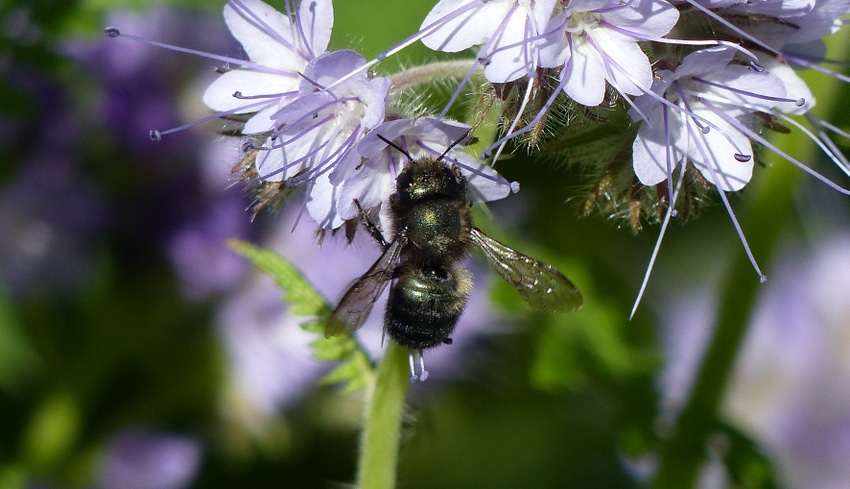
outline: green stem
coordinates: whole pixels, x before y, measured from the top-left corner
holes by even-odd
[[[379,367],[374,383],[369,390],[363,434],[362,432],[357,487],[361,489],[390,489],[395,486],[396,470],[399,445],[401,422],[405,396],[410,380],[407,364],[408,350],[391,342]]]
[[[465,77],[474,61],[473,59],[461,59],[457,60],[434,62],[419,66],[411,67],[390,76],[392,86],[394,90],[401,90],[422,84],[430,83],[439,80],[452,78],[459,79]],[[483,68],[479,65],[476,69],[476,73],[483,73]]]

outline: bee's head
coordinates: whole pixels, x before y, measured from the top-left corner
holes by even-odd
[[[407,164],[396,180],[396,192],[400,201],[407,203],[415,203],[432,197],[446,197],[454,199],[466,200],[466,181],[460,173],[447,166],[441,161],[434,159],[424,159]]]

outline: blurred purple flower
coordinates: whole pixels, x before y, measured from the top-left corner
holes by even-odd
[[[0,275],[2,282],[13,294],[22,295],[33,293],[71,290],[85,280],[91,271],[94,241],[105,226],[108,214],[103,201],[93,188],[86,182],[70,160],[58,153],[46,152],[34,156],[15,178],[0,189]]]
[[[192,437],[138,429],[128,429],[118,433],[108,445],[106,454],[96,478],[96,484],[99,489],[179,489],[189,486],[194,479],[200,466],[202,451],[200,443]]]
[[[203,68],[199,58],[174,56],[163,50],[151,50],[143,43],[124,42],[119,49],[105,38],[94,44],[88,42],[68,41],[63,47],[67,55],[79,62],[86,72],[95,74],[104,88],[95,98],[91,109],[97,120],[122,142],[122,148],[133,156],[129,161],[147,161],[143,155],[190,152],[198,146],[192,137],[173,138],[154,145],[150,139],[150,131],[155,128],[180,126],[186,119],[181,112],[181,104],[175,102],[175,97]],[[184,12],[160,6],[141,12],[114,12],[107,20],[145,36],[180,45],[202,45],[221,52],[239,52],[239,47],[227,34],[217,16]],[[213,76],[212,66],[207,66],[209,77]],[[168,162],[173,166],[173,160],[159,159]]]
[[[784,488],[837,488],[850,486],[850,467],[846,462],[846,454],[850,452],[850,393],[842,387],[850,383],[850,330],[847,319],[850,315],[850,235],[844,234],[821,240],[811,253],[786,253],[764,289],[758,303],[726,395],[723,415],[759,443],[775,462]],[[709,339],[715,310],[713,298],[703,294],[688,295],[679,293],[668,312],[662,339],[668,362],[659,379],[663,399],[662,416],[673,417],[685,401]]]
[[[235,238],[246,239],[248,234],[246,216],[242,199],[235,195],[234,198],[211,204],[209,209],[195,220],[185,223],[169,240],[169,255],[175,270],[181,279],[186,296],[191,299],[203,299],[214,293],[234,288],[243,281],[249,267],[245,262],[226,247],[226,240]]]
[[[185,295],[194,300],[204,299],[212,294],[233,289],[244,281],[251,266],[225,246],[228,239],[249,239],[252,231],[246,210],[247,202],[243,196],[233,191],[224,191],[231,177],[230,158],[233,152],[228,142],[219,140],[209,144],[205,155],[199,157],[201,161],[199,176],[202,180],[197,191],[200,204],[196,213],[180,223],[168,239],[168,254],[173,267],[181,279]]]
[[[850,468],[847,464],[847,455],[850,451],[850,392],[845,388],[850,382],[850,284],[850,235],[844,234],[818,243],[812,256],[801,257],[797,252],[787,254],[760,300],[727,397],[726,410],[731,418],[754,434],[775,458],[781,475],[788,487],[811,488],[850,487]]]

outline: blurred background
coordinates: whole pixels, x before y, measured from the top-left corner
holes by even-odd
[[[200,96],[215,74],[216,62],[103,35],[107,24],[152,40],[243,58],[220,16],[225,1],[5,1],[0,4],[0,488],[72,488],[341,487],[354,480],[362,397],[318,382],[332,366],[310,359],[309,336],[281,302],[281,290],[223,244],[233,237],[274,249],[298,265],[330,302],[377,258],[378,248],[363,235],[351,246],[329,236],[320,247],[306,216],[297,227],[299,203],[251,221],[245,189],[233,183],[229,170],[239,156],[239,142],[215,135],[215,122],[150,141],[150,129],[164,130],[208,115]],[[490,206],[491,215],[478,220],[494,237],[562,269],[582,290],[586,306],[576,314],[548,315],[532,312],[475,257],[469,264],[476,276],[475,295],[458,328],[456,342],[429,355],[430,380],[411,386],[399,470],[399,488],[640,487],[682,468],[695,471],[699,487],[850,488],[850,201],[766,152],[752,184],[731,200],[769,282],[760,286],[721,204],[683,226],[671,225],[643,303],[632,320],[628,317],[658,233],[658,226],[646,226],[639,235],[600,214],[577,219],[578,201],[592,182],[579,170],[524,158],[520,153],[498,168],[508,179],[522,182],[522,192]],[[434,2],[409,0],[391,13],[385,0],[338,0],[331,49],[356,48],[369,59],[415,31]],[[848,130],[848,86],[823,75],[806,76],[819,101],[815,113]],[[790,135],[781,144],[846,187],[846,177],[821,158],[804,136]],[[388,72],[433,57],[418,45],[378,68]],[[380,318],[364,328],[362,342],[377,356],[381,350]]]

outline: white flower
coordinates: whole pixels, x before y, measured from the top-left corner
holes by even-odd
[[[224,18],[232,34],[242,45],[250,60],[241,67],[225,73],[209,86],[203,97],[204,102],[213,110],[238,114],[256,113],[247,121],[243,130],[244,134],[260,134],[269,132],[273,129],[272,115],[298,97],[301,77],[309,61],[326,51],[333,23],[333,8],[330,0],[311,0],[301,2],[298,13],[294,20],[259,0],[233,0],[227,4],[224,10]]]
[[[677,22],[679,14],[677,9],[664,0],[633,0],[624,4],[619,0],[573,0],[565,7],[564,11],[554,17],[546,28],[549,38],[541,53],[542,67],[563,67],[560,76],[564,91],[576,102],[589,106],[599,105],[604,99],[606,81],[622,94],[639,95],[650,89],[652,82],[652,72],[649,60],[637,42],[657,39],[667,34]]]
[[[486,44],[478,55],[485,67],[485,78],[494,83],[501,83],[515,80],[534,72],[540,64],[538,52],[544,30],[553,13],[556,0],[442,0],[430,11],[419,31],[426,32],[421,41],[431,49],[447,52],[457,52],[477,45]]]
[[[646,116],[633,145],[633,161],[635,173],[643,185],[654,185],[668,178],[677,164],[689,160],[708,181],[724,191],[740,190],[751,178],[753,165],[751,145],[745,128],[754,124],[753,113],[768,112],[782,104],[797,109],[797,105],[786,98],[786,86],[782,79],[766,71],[758,72],[747,66],[731,63],[735,51],[727,48],[713,48],[695,52],[686,57],[675,72],[664,70],[658,72],[658,79],[652,88],[655,95],[645,95],[636,99],[632,117],[637,120],[642,114]],[[659,96],[664,98],[668,103],[661,103]]]
[[[366,63],[365,59],[353,51],[344,50],[325,54],[310,62],[305,71],[297,99],[274,114],[275,130],[266,147],[256,159],[256,167],[261,179],[271,181],[286,181],[288,185],[307,185],[306,207],[310,215],[321,227],[334,229],[342,225],[345,220],[336,212],[340,179],[331,177],[342,169],[360,164],[360,157],[355,148],[365,134],[383,122],[390,81],[386,78],[370,78],[364,71],[356,71]]]

